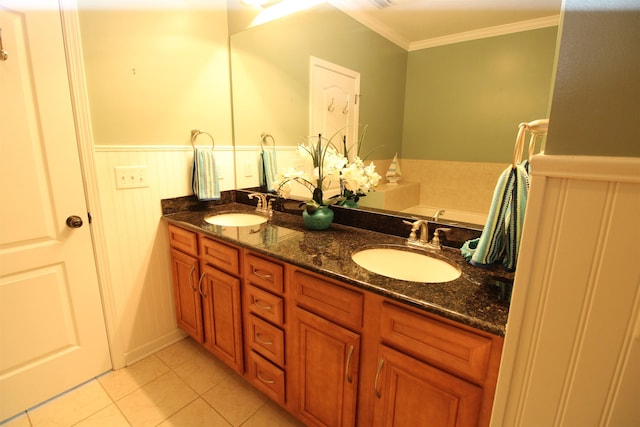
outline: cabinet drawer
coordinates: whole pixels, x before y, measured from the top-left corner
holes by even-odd
[[[169,223],[168,227],[169,233],[170,246],[183,252],[196,257],[198,254],[197,233],[189,231],[173,225]]]
[[[200,252],[201,260],[206,263],[226,272],[236,275],[240,274],[239,259],[239,250],[236,248],[208,238],[200,238]]]
[[[281,369],[275,366],[256,353],[251,351],[248,358],[248,370],[247,368],[248,379],[259,389],[276,402],[281,404],[285,404],[285,372]]]
[[[265,291],[252,285],[248,284],[245,288],[245,293],[244,302],[249,311],[254,314],[277,325],[282,326],[284,319],[284,303],[282,298]]]
[[[281,367],[284,367],[284,332],[280,329],[264,321],[253,315],[247,316],[247,341],[250,348]]]
[[[283,279],[283,267],[279,264],[270,261],[252,254],[247,254],[245,258],[245,279],[249,282],[264,289],[281,294],[282,294],[284,288]]]
[[[389,344],[445,370],[481,384],[486,376],[492,347],[492,340],[487,338],[434,319],[403,309],[387,303],[383,303],[381,321],[381,339]]]
[[[317,314],[348,327],[361,329],[363,320],[363,295],[359,293],[331,283],[321,279],[296,270],[293,274],[293,281],[292,286],[295,300],[297,305]]]

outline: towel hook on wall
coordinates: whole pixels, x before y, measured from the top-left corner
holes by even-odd
[[[329,112],[333,112],[335,109],[334,104],[335,98],[332,98],[332,100],[330,104],[327,109]]]
[[[203,134],[208,135],[212,142],[212,150],[214,149],[215,143],[213,138],[211,134],[196,129],[192,129],[191,132],[191,144],[194,149],[195,149],[195,142],[197,138],[200,134]]]

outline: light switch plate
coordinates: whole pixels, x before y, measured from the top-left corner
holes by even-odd
[[[116,189],[127,189],[148,187],[147,174],[147,166],[117,166],[115,169]]]
[[[252,162],[248,162],[248,161],[244,163],[244,176],[247,177],[253,177],[254,165]]]

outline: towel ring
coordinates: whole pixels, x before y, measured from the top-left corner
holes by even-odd
[[[271,134],[264,132],[261,135],[261,140],[260,142],[262,150],[264,150],[265,143],[266,145],[267,143],[267,139],[271,139],[273,147],[275,148],[275,144],[276,145],[274,137]]]
[[[215,145],[214,139],[213,138],[211,134],[196,129],[192,129],[194,130],[191,130],[191,139],[190,139],[192,147],[195,149],[195,142],[197,138],[200,134],[203,134],[208,135],[212,142],[212,150],[214,149]]]

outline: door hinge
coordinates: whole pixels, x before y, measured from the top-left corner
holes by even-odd
[[[87,215],[89,224],[93,223],[92,222],[92,217],[90,212],[87,212]]]
[[[357,105],[358,103],[358,99],[359,101],[360,94],[355,94],[354,100],[354,104]]]

